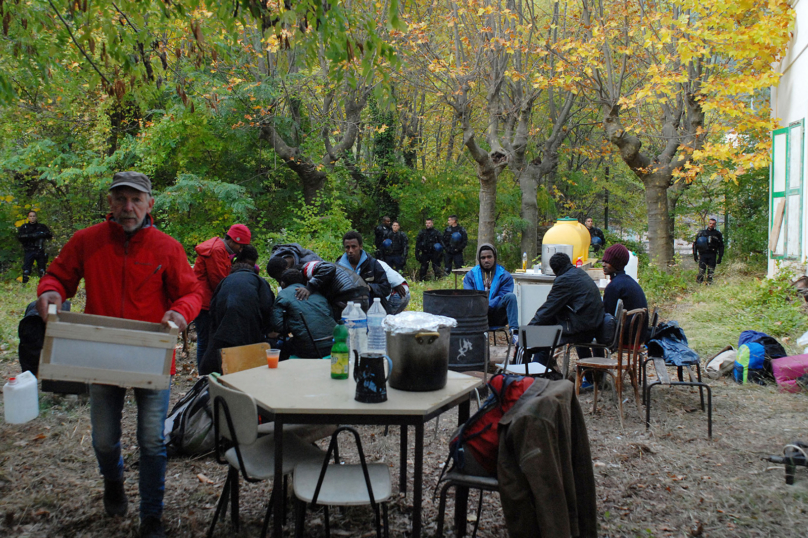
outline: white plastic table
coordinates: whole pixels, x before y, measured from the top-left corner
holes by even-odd
[[[422,528],[421,513],[423,481],[423,457],[424,423],[458,405],[458,420],[460,425],[468,419],[470,407],[470,393],[482,384],[481,380],[465,374],[449,371],[446,385],[442,390],[425,392],[409,392],[388,388],[388,401],[376,404],[365,404],[354,400],[356,384],[350,376],[347,380],[330,379],[330,361],[311,359],[282,361],[277,369],[261,367],[222,376],[219,380],[229,387],[251,395],[263,413],[273,417],[275,424],[275,485],[282,484],[283,444],[283,424],[342,424],[401,425],[400,490],[406,492],[407,426],[415,426],[415,440],[412,537],[420,537]],[[274,510],[274,537],[282,537],[282,495],[276,495]]]

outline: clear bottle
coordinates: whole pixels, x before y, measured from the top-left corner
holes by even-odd
[[[350,301],[343,310],[341,316],[341,323],[345,326],[348,331],[348,337],[346,343],[350,353],[351,348],[350,337],[350,329],[351,327],[348,320],[349,312],[352,310],[355,303]]]
[[[354,350],[361,354],[367,352],[367,316],[358,303],[354,303],[353,308],[348,312],[347,321],[350,336],[350,340],[351,360],[355,360]]]
[[[333,333],[334,343],[331,350],[331,379],[347,379],[349,372],[349,348],[347,342],[349,336],[347,327],[343,324],[337,324],[334,329]]]
[[[386,354],[386,338],[384,329],[382,323],[387,314],[382,305],[379,297],[373,299],[373,304],[369,310],[367,315],[368,333],[368,351],[375,353]]]
[[[528,262],[528,257],[526,252],[523,252],[522,261],[522,270],[525,271],[526,271]]]

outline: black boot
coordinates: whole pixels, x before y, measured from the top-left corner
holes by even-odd
[[[128,500],[124,488],[124,480],[116,481],[104,479],[104,484],[105,487],[103,500],[106,513],[111,516],[123,516],[127,513],[128,505]]]
[[[146,516],[141,520],[140,531],[140,538],[165,538],[166,536],[162,523],[161,518],[157,516]]]

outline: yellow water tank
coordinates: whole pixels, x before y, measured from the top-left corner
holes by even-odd
[[[574,266],[579,256],[584,263],[588,260],[588,252],[591,239],[588,229],[574,218],[569,217],[558,219],[555,225],[546,232],[542,241],[543,244],[568,244],[573,246],[573,259],[571,260]]]

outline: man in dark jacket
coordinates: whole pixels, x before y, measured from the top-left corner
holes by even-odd
[[[597,506],[596,485],[585,419],[571,382],[537,378],[499,422],[499,451],[497,465],[497,476],[507,530],[510,537],[531,538],[597,538]]]
[[[392,233],[391,220],[390,216],[383,216],[380,224],[374,229],[374,244],[376,249],[375,254],[376,258],[383,260],[385,259],[384,254],[384,246],[383,244],[386,239],[389,239],[389,235]]]
[[[389,306],[386,299],[391,292],[391,287],[383,267],[378,263],[376,259],[368,255],[363,249],[363,239],[360,233],[352,230],[343,235],[343,247],[346,253],[338,259],[337,265],[357,274],[367,283],[370,289],[370,303],[374,298],[379,297],[384,308],[389,314]]]
[[[591,242],[595,253],[597,253],[604,247],[605,243],[605,238],[602,230],[598,228],[593,226],[593,219],[589,216],[585,221],[585,227],[589,230]]]
[[[427,218],[425,222],[425,229],[421,230],[417,236],[415,256],[417,261],[420,262],[420,280],[425,280],[431,262],[435,280],[439,279],[444,276],[441,266],[444,248],[440,232],[434,228],[434,222],[432,218]]]
[[[257,249],[250,245],[244,245],[234,259],[230,275],[223,279],[216,289],[210,303],[210,342],[199,366],[199,374],[205,375],[215,372],[222,373],[220,350],[227,347],[233,347],[264,342],[269,331],[274,295],[266,281],[256,274],[255,267],[258,257]]]
[[[22,244],[24,251],[23,274],[23,284],[28,282],[35,261],[40,278],[44,274],[46,269],[48,257],[44,250],[44,244],[45,240],[52,239],[52,235],[48,227],[43,224],[38,222],[38,217],[35,211],[28,212],[28,222],[22,225],[18,230],[18,239]]]
[[[517,299],[514,293],[514,281],[509,272],[501,265],[497,264],[497,252],[493,245],[484,242],[478,248],[477,256],[479,264],[466,274],[463,281],[463,289],[489,292],[488,321],[489,327],[499,327],[506,325],[510,328],[513,344],[517,344],[519,326],[518,307]]]
[[[384,255],[383,261],[389,264],[394,269],[399,272],[403,270],[405,265],[409,247],[407,234],[400,230],[400,225],[397,221],[393,221],[392,226],[392,230],[388,236],[390,243],[389,249],[383,249]]]
[[[716,229],[716,219],[710,218],[707,228],[698,233],[692,247],[694,261],[698,262],[699,270],[697,278],[698,283],[704,282],[705,270],[707,274],[707,284],[711,284],[716,265],[722,262],[724,251],[723,237],[720,231]]]
[[[555,253],[550,260],[550,265],[555,275],[555,280],[546,301],[538,310],[529,325],[561,325],[563,329],[561,343],[587,343],[592,341],[599,333],[604,320],[603,306],[598,288],[590,276],[584,271],[573,266],[569,257],[563,253]],[[532,360],[546,364],[547,354],[537,353]]]
[[[285,336],[291,333],[291,337],[286,340],[281,352],[281,360],[285,360],[293,355],[302,358],[319,358],[329,355],[331,347],[331,338],[336,323],[333,319],[331,309],[325,297],[318,292],[308,293],[305,300],[299,300],[296,296],[297,289],[305,289],[305,279],[301,271],[294,269],[288,269],[281,275],[280,282],[281,289],[272,311],[271,322],[272,331]]]
[[[463,267],[463,252],[468,243],[468,238],[467,233],[464,227],[458,225],[457,215],[451,215],[448,219],[448,226],[445,228],[443,236],[443,243],[445,255],[445,270],[446,274],[450,274],[452,269],[452,263],[458,269]]]

